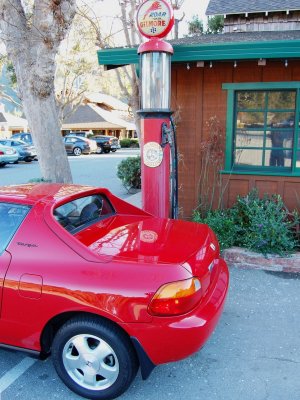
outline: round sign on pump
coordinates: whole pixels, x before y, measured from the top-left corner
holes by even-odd
[[[159,38],[165,37],[170,31],[174,24],[174,17],[173,10],[169,4],[164,0],[147,0],[141,4],[137,12],[137,25],[139,30],[142,35],[148,38],[156,37]]]

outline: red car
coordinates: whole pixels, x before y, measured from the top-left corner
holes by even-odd
[[[0,187],[0,345],[34,352],[43,358],[51,353],[57,373],[67,386],[79,395],[92,399],[112,399],[123,393],[130,385],[140,366],[143,379],[147,378],[156,365],[182,359],[199,350],[213,331],[222,312],[228,287],[229,277],[227,266],[219,254],[219,246],[215,236],[208,226],[185,221],[156,218],[114,196],[107,189],[63,184],[26,184],[28,185]]]

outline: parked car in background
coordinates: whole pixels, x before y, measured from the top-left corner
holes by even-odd
[[[119,149],[121,148],[120,143],[118,138],[114,136],[100,135],[96,135],[91,138],[97,142],[98,149],[97,152],[98,154],[105,153],[109,153],[110,151],[115,152]]]
[[[11,139],[0,139],[0,144],[3,145],[11,147],[15,150],[16,150],[19,156],[18,161],[21,161],[30,162],[36,158],[37,154],[35,147],[21,140]]]
[[[67,136],[63,138],[63,139],[65,146],[65,147],[67,154],[72,154],[76,156],[80,156],[82,154],[87,154],[96,153],[98,148],[95,140],[88,139],[83,137],[71,136]]]
[[[91,133],[89,132],[83,131],[79,131],[77,132],[71,132],[66,135],[67,136],[75,136],[89,138],[87,137],[91,136]]]
[[[0,144],[0,167],[2,167],[6,165],[8,163],[14,163],[18,162],[19,156],[19,155],[16,150],[8,146],[5,146]]]
[[[33,145],[32,135],[30,133],[26,132],[22,132],[20,133],[12,134],[11,139],[21,140],[27,143],[28,144]]]
[[[220,257],[219,246],[215,235],[207,225],[179,220],[158,218],[121,200],[105,189],[74,185],[44,183],[0,187],[0,264],[1,294],[0,343],[11,349],[26,350],[45,357],[51,354],[56,371],[64,383],[78,395],[94,400],[114,399],[127,390],[140,368],[143,379],[148,377],[155,366],[183,359],[198,351],[210,337],[222,313],[229,284],[229,273],[225,261]],[[223,340],[220,335],[217,345]]]

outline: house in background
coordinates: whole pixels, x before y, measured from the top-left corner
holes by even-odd
[[[184,218],[191,217],[192,212],[199,204],[199,190],[204,197],[206,192],[213,192],[214,207],[218,207],[220,199],[225,207],[229,207],[235,202],[237,195],[246,195],[255,186],[261,193],[280,194],[289,209],[300,208],[300,138],[299,134],[300,108],[300,2],[293,0],[280,1],[268,0],[251,2],[239,0],[224,2],[220,0],[210,0],[207,10],[207,15],[225,15],[224,33],[215,35],[201,35],[170,41],[174,49],[172,60],[172,108],[175,112],[177,124],[177,139],[180,156],[179,171],[179,204]],[[127,64],[138,64],[137,48],[115,48],[99,50],[98,55],[99,63],[111,68]],[[211,183],[215,175],[215,155],[210,158],[206,148],[211,145],[212,133],[221,140],[214,154],[223,158],[216,174],[222,187],[212,187]],[[203,173],[207,174],[207,186],[203,185]]]
[[[4,107],[0,107],[0,138],[9,138],[12,134],[22,132],[27,132],[28,128],[28,124],[26,119],[22,118],[6,112],[4,112]]]
[[[65,118],[62,127],[63,133],[68,133],[72,131],[88,131],[92,134],[114,135],[120,139],[136,137],[136,128],[133,119],[128,110],[128,105],[113,97],[102,93],[90,93],[85,95],[85,97],[81,105],[79,106]]]

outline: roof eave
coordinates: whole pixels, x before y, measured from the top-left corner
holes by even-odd
[[[204,44],[173,45],[174,51],[172,58],[172,63],[199,61],[210,61],[247,60],[264,58],[265,59],[283,59],[300,58],[300,40],[273,40],[271,41],[228,42]],[[99,64],[111,69],[119,67],[125,64],[139,64],[139,58],[137,52],[137,48],[113,48],[98,51],[98,60]]]
[[[299,8],[289,8],[287,9],[273,9],[275,10],[270,9],[266,10],[262,10],[246,11],[247,10],[242,11],[224,12],[225,11],[219,12],[208,12],[204,13],[209,17],[210,16],[226,16],[226,17],[231,15],[256,14],[263,14],[277,12],[287,12],[300,11]]]

